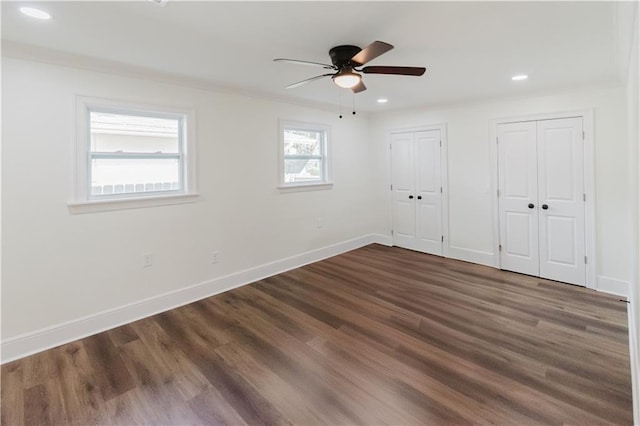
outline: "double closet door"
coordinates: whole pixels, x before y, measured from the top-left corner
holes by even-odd
[[[441,154],[441,130],[429,130],[403,133],[394,133],[391,137],[392,181],[391,189],[393,196],[393,245],[427,253],[439,255],[443,255],[442,208]]]
[[[584,166],[584,138],[582,118],[570,118],[502,124],[498,125],[498,148],[500,260],[503,269],[584,286],[586,282]]]

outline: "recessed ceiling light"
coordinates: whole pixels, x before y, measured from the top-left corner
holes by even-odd
[[[30,17],[42,20],[47,20],[51,19],[51,15],[48,13],[42,10],[30,7],[21,7],[20,10],[22,13]]]
[[[156,4],[161,7],[163,7],[167,4],[168,0],[148,0]]]
[[[518,75],[514,75],[512,78],[513,81],[520,81],[528,79],[528,75],[524,74],[520,74]]]
[[[389,100],[385,98],[381,98],[377,100],[377,102],[383,104],[383,103],[387,103],[388,101]]]

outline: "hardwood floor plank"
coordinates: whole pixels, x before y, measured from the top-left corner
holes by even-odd
[[[339,386],[332,386],[333,382],[352,389],[353,385],[345,382],[338,374],[321,363],[315,363],[308,359],[312,356],[309,352],[305,353],[303,343],[296,344],[292,339],[286,338],[276,346],[270,343],[276,339],[284,337],[285,333],[280,333],[274,328],[267,325],[259,318],[251,316],[251,321],[243,321],[243,326],[236,329],[237,339],[256,359],[260,359],[264,365],[294,387],[298,389],[304,389],[307,394],[322,411],[332,413],[336,416],[335,423],[364,423],[363,419],[345,401],[353,402],[353,394],[358,394],[358,390],[354,390],[352,395]],[[227,293],[214,301],[229,316],[239,316],[246,315],[247,311],[241,308],[241,302],[234,296]]]
[[[58,368],[58,377],[50,383],[59,385],[62,398],[60,402],[64,404],[65,412],[77,414],[70,416],[68,423],[81,424],[100,424],[105,422],[102,411],[104,400],[97,377],[86,352],[83,342],[73,342],[51,350]]]
[[[237,413],[249,424],[261,424],[272,425],[289,423],[247,380],[225,363],[223,359],[218,355],[206,344],[207,340],[199,335],[196,339],[195,334],[188,323],[180,323],[174,320],[179,317],[177,312],[171,311],[159,315],[156,320],[170,336],[182,347],[192,361],[213,387],[221,393]]]
[[[473,397],[483,404],[493,404],[506,410],[523,415],[536,423],[552,424],[564,415],[574,419],[581,419],[582,424],[609,424],[609,421],[581,409],[529,388],[527,392],[520,392],[528,383],[522,383],[505,377],[500,374],[476,367],[444,354],[438,354],[431,350],[421,350],[414,347],[401,346],[398,350],[398,354],[406,362],[440,381],[457,390]],[[455,369],[443,367],[445,365],[456,365]]]
[[[30,388],[38,385],[43,384],[55,379],[58,375],[57,367],[53,358],[48,353],[37,353],[22,360],[16,365],[20,365],[23,371],[24,388]]]
[[[108,331],[107,333],[112,342],[115,347],[125,344],[134,340],[140,338],[132,327],[130,323],[113,329]]]
[[[442,404],[440,400],[432,398],[433,388],[427,393],[423,393],[403,380],[399,380],[398,377],[380,374],[380,370],[372,368],[369,364],[363,361],[360,356],[345,350],[329,341],[325,341],[322,345],[316,345],[316,350],[324,355],[334,363],[342,365],[349,380],[353,381],[371,392],[380,400],[402,413],[408,420],[400,421],[404,423],[449,424],[463,425],[472,423],[471,419],[465,417],[457,412]]]
[[[243,300],[250,301],[259,309],[268,315],[275,311],[282,318],[282,322],[302,330],[295,333],[298,339],[305,341],[306,340],[312,340],[317,337],[328,336],[332,336],[335,332],[335,328],[330,326],[324,322],[320,321],[313,317],[304,313],[292,306],[266,293],[261,291],[255,286],[238,288],[234,293]],[[307,336],[314,336],[310,339],[307,339]]]
[[[207,390],[210,386],[208,381],[193,364],[179,347],[173,344],[172,340],[156,322],[150,321],[139,321],[131,325],[137,332],[151,356],[155,358],[157,362],[166,372],[166,376],[162,379],[165,384],[169,379],[185,401],[189,400]]]
[[[3,366],[1,370],[0,383],[0,424],[5,425],[19,425],[24,423],[24,392],[21,390],[24,389],[23,372],[20,368],[11,368],[16,367],[16,363],[11,363],[11,366]]]
[[[147,401],[157,417],[159,422],[169,424],[179,424],[183,422],[185,415],[182,411],[187,407],[176,384],[171,370],[154,356],[153,349],[140,340],[135,340],[120,347],[123,361],[131,375],[131,379],[134,384],[134,388],[139,390],[143,399]]]
[[[470,422],[482,424],[531,424],[533,420],[518,413],[507,412],[490,404],[483,404],[424,373],[420,368],[415,368],[409,363],[403,362],[401,358],[397,356],[395,349],[387,347],[349,327],[345,326],[341,328],[341,335],[326,344],[334,345],[358,358],[380,374],[384,375],[393,380],[399,380],[412,386],[418,391],[431,397],[450,410]]]
[[[99,383],[99,387],[106,401],[110,399],[132,389],[134,385],[130,375],[125,366],[118,350],[114,345],[107,333],[100,333],[93,336],[88,337],[82,340],[85,349],[96,373],[96,379]]]
[[[292,280],[281,274],[254,284],[257,289],[260,289],[286,303],[324,323],[334,328],[338,328],[344,323],[339,319],[326,310],[323,310],[318,308],[301,297],[298,297],[294,294],[281,292],[274,296],[271,292],[288,281]]]
[[[395,301],[398,305],[412,309],[427,319],[440,323],[471,336],[479,336],[498,347],[505,348],[525,356],[532,356],[547,363],[567,370],[584,377],[591,377],[606,382],[614,382],[623,386],[630,385],[630,376],[615,369],[597,359],[591,352],[583,353],[590,358],[581,362],[577,362],[575,355],[568,351],[571,347],[560,341],[549,342],[544,336],[535,336],[532,328],[524,328],[513,330],[508,329],[517,326],[501,324],[499,318],[495,318],[490,322],[486,321],[477,323],[469,321],[465,314],[442,308],[442,304],[425,301],[419,304],[413,301],[405,300],[395,295],[384,293],[379,296]],[[569,329],[576,330],[572,325],[568,325]]]
[[[35,355],[2,366],[2,424],[177,424],[271,424],[534,425],[627,425],[633,423],[626,305],[616,297],[579,287],[396,248],[370,245]]]
[[[254,359],[248,351],[243,350],[243,344],[233,343],[216,348],[216,353],[229,365],[254,385],[258,391],[275,406],[281,407],[282,414],[294,424],[308,423],[313,424],[332,424],[333,419],[326,417],[320,412],[314,409],[313,403],[303,397],[297,389],[291,386],[261,362]]]
[[[145,389],[141,388],[134,388],[105,402],[104,411],[110,420],[103,424],[118,425],[162,425],[169,424],[168,417],[163,406],[154,399],[152,393]],[[184,421],[179,424],[187,424],[190,422]]]
[[[62,395],[61,382],[49,381],[24,390],[24,424],[29,425],[57,425],[70,424],[71,422],[65,410]]]
[[[188,403],[190,407],[196,416],[196,418],[193,423],[197,423],[209,425],[220,425],[239,426],[248,424],[234,409],[220,393],[213,388],[210,388],[191,399]]]

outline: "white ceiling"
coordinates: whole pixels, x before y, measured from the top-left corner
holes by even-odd
[[[328,63],[328,49],[339,44],[353,44],[363,47],[377,39],[393,44],[395,49],[372,61],[369,65],[425,66],[428,72],[422,77],[364,75],[368,90],[355,96],[358,109],[375,110],[450,103],[568,89],[588,85],[615,84],[619,78],[619,32],[616,17],[620,12],[614,2],[269,2],[193,2],[170,0],[164,8],[148,1],[112,2],[2,2],[2,38],[13,42],[114,61],[210,82],[214,84],[272,96],[332,104],[338,104],[342,92],[344,105],[352,105],[351,91],[339,89],[327,78],[293,89],[284,89],[285,85],[326,72],[320,68],[273,62],[273,58],[282,57]],[[26,4],[44,9],[55,17],[50,21],[37,21],[19,13],[18,8]],[[512,82],[511,75],[524,72],[531,77],[523,82]],[[390,99],[386,106],[375,103],[380,96]]]

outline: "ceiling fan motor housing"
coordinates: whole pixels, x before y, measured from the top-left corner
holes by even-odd
[[[361,64],[351,61],[351,58],[361,51],[362,49],[359,47],[351,45],[340,45],[342,46],[337,46],[330,49],[329,54],[333,65],[339,68],[339,69],[348,66],[353,67],[361,65]]]

